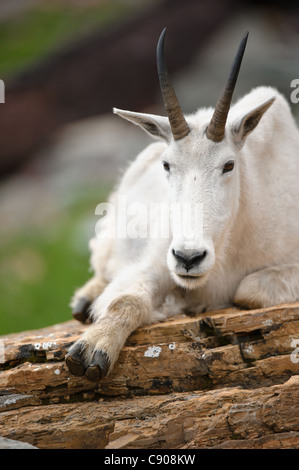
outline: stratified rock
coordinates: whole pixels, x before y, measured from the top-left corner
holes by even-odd
[[[193,317],[183,316],[136,330],[129,338],[111,375],[98,383],[89,382],[85,377],[75,377],[70,375],[64,363],[64,357],[69,347],[87,327],[72,321],[39,330],[13,334],[0,338],[4,347],[4,360],[0,374],[0,435],[29,443],[40,448],[104,448],[109,449],[158,448],[299,448],[299,310],[298,303],[270,308],[247,311],[234,308],[207,313]]]

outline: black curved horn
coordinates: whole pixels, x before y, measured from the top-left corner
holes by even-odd
[[[174,140],[179,140],[185,137],[190,133],[190,129],[186,121],[173,88],[170,81],[167,69],[165,64],[164,57],[164,44],[166,29],[165,27],[160,36],[157,47],[157,65],[159,80],[165,108],[169,121]]]
[[[216,104],[214,112],[211,120],[206,131],[206,134],[209,139],[215,142],[219,142],[223,139],[225,131],[225,127],[228,113],[230,108],[232,97],[238,76],[242,60],[246,46],[248,36],[249,32],[246,32],[243,37],[241,41],[236,55],[233,63],[229,77],[225,86]]]

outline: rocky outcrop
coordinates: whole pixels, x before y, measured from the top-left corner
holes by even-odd
[[[29,443],[40,448],[104,448],[108,449],[159,448],[299,448],[299,303],[270,308],[246,311],[234,308],[202,314],[194,317],[182,316],[136,330],[128,340],[111,375],[98,383],[71,376],[64,364],[64,357],[69,347],[87,327],[72,321],[39,330],[19,333],[0,338],[4,352],[0,375],[0,436]]]

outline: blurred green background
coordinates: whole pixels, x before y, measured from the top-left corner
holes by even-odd
[[[155,66],[155,47],[158,36],[164,26],[168,27],[167,54],[171,76],[184,111],[191,112],[199,106],[213,105],[221,89],[237,44],[244,31],[251,30],[235,98],[260,84],[274,85],[289,97],[291,80],[299,77],[299,12],[297,2],[216,0],[72,0],[65,1],[28,0],[2,0],[0,4],[0,79],[4,80],[6,89],[5,104],[0,104],[0,335],[42,327],[71,319],[69,304],[73,291],[90,278],[88,241],[93,236],[97,217],[94,209],[104,200],[128,163],[151,140],[144,134],[111,114],[112,105],[138,111],[163,113]],[[298,117],[298,105],[292,108]]]
[[[21,12],[12,14],[1,23],[0,36],[1,49],[0,56],[1,74],[2,78],[13,75],[24,67],[34,63],[66,42],[71,41],[74,36],[81,36],[93,29],[108,28],[115,22],[123,21],[132,11],[132,4],[118,0],[103,0],[99,2],[60,2],[55,0],[51,2],[26,2],[29,7],[20,6]]]
[[[94,227],[96,220],[94,216],[95,201],[106,201],[108,189],[102,186],[77,191],[77,197],[63,205],[52,221],[30,230],[26,228],[16,230],[12,236],[3,240],[0,250],[0,283],[2,289],[0,303],[1,314],[0,323],[0,330],[2,334],[45,326],[71,319],[70,312],[68,305],[74,289],[81,286],[89,278],[89,254],[87,242],[94,234]]]
[[[55,209],[55,214],[40,224],[17,224],[7,233],[2,234],[0,250],[0,334],[38,328],[71,319],[70,310],[68,305],[75,288],[79,287],[90,277],[88,241],[94,234],[94,227],[97,219],[94,214],[96,204],[105,201],[114,181],[88,184],[85,180],[76,184]],[[104,30],[126,19],[128,15],[139,8],[138,4],[128,2],[107,0],[98,2],[28,2],[27,6],[16,4],[7,15],[3,4],[4,15],[0,22],[0,76],[6,83],[24,69],[34,66],[40,60],[58,50],[64,44],[68,44],[94,30]]]

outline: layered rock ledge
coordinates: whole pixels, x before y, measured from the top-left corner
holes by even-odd
[[[85,377],[79,378],[70,375],[64,363],[64,357],[69,347],[88,326],[71,321],[38,330],[1,336],[2,357],[0,367],[0,436],[28,443],[39,448],[173,449],[220,448],[299,448],[299,303],[268,308],[253,310],[226,309],[190,317],[186,316],[174,317],[167,321],[138,329],[129,338],[112,373],[99,383],[89,382]]]

